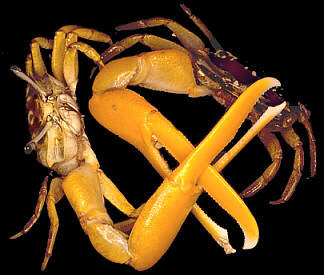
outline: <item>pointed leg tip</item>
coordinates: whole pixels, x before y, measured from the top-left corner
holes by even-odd
[[[270,205],[277,205],[285,203],[290,199],[293,193],[292,191],[287,197],[287,195],[283,195],[280,199],[274,201],[270,201]]]
[[[241,197],[239,198],[244,199],[252,196],[253,194],[248,193],[250,192],[244,192],[244,191],[238,195]]]
[[[180,4],[180,6],[184,12],[190,16],[191,16],[191,11],[186,5],[182,4]]]
[[[8,238],[11,240],[17,239],[18,238],[24,234],[21,232],[20,232]]]
[[[41,267],[41,271],[44,271],[46,268],[49,260],[49,256],[45,256],[44,260]]]
[[[316,165],[316,161],[312,163],[311,164],[311,176],[309,177],[315,177],[316,175],[317,169]]]
[[[242,199],[248,198],[253,196],[254,195],[263,188],[262,186],[258,185],[256,186],[250,186],[241,192],[239,195]]]
[[[285,203],[286,201],[282,199],[278,199],[280,200],[272,201],[268,202],[271,204],[269,205],[277,205]]]

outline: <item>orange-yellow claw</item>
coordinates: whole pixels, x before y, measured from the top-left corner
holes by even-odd
[[[181,132],[175,129],[173,125],[142,97],[127,89],[115,89],[99,94],[94,94],[89,104],[92,115],[105,127],[137,147],[148,159],[154,167],[162,176],[166,177],[169,171],[166,163],[158,157],[158,150],[155,146],[154,136],[181,164],[181,169],[171,177],[171,182],[187,182],[196,181],[191,178],[198,178],[198,182],[240,225],[245,235],[244,249],[254,248],[258,240],[258,228],[254,218],[245,204],[237,194],[218,173],[209,164],[213,158],[232,138],[260,95],[270,87],[280,85],[275,79],[267,78],[252,85],[240,98],[220,122],[211,132],[209,136],[203,141],[202,145],[195,150],[195,154],[185,161],[186,157],[195,149]],[[199,158],[195,157],[198,153]]]
[[[175,182],[176,180],[188,181],[199,178],[208,167],[214,157],[220,153],[223,149],[232,139],[260,96],[267,90],[276,86],[280,86],[280,82],[273,78],[264,78],[254,83],[242,94],[200,144],[186,158],[173,173]],[[259,236],[259,232],[257,224],[254,218],[249,211],[244,202],[234,198],[239,195],[227,192],[223,199],[221,201],[225,203],[229,201],[232,203],[236,203],[229,213],[236,217],[245,235],[244,249],[248,249],[252,248],[257,244]],[[204,185],[205,182],[198,181],[202,186],[210,195],[212,190],[215,191],[214,187]],[[215,181],[216,184],[225,180],[217,174],[218,180]],[[225,181],[222,187],[229,185]],[[225,196],[229,194],[231,195],[229,197]],[[218,192],[214,195],[217,196]]]
[[[157,262],[171,244],[185,219],[201,193],[200,186],[196,184],[199,177],[207,168],[215,156],[230,142],[259,97],[269,88],[278,83],[276,80],[270,78],[259,81],[244,92],[202,142],[189,154],[163,183],[148,201],[144,207],[131,233],[129,243],[130,251],[133,256],[131,263],[136,269],[142,270],[151,266]],[[241,223],[245,236],[244,249],[254,248],[258,240],[259,232],[255,220],[243,202],[234,212],[242,215]],[[220,175],[215,182],[216,183],[224,181]],[[157,245],[152,249],[152,243]],[[232,196],[227,199],[232,201]]]

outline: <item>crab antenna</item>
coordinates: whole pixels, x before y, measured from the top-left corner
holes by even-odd
[[[18,66],[14,65],[10,67],[11,71],[17,76],[28,83],[30,85],[34,88],[33,89],[40,93],[41,95],[45,97],[46,96],[46,92],[39,87],[34,81],[21,70]]]

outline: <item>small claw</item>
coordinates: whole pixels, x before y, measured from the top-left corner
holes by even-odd
[[[62,187],[67,198],[78,217],[82,227],[88,236],[95,249],[104,257],[114,262],[121,263],[125,263],[130,260],[130,255],[128,251],[128,244],[125,236],[112,226],[112,221],[108,215],[105,207],[103,197],[97,172],[91,165],[86,163],[72,171],[63,181]]]

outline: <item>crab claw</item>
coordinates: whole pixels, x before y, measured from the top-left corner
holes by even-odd
[[[243,249],[250,249],[256,246],[259,236],[259,232],[257,224],[254,218],[247,207],[244,202],[238,199],[238,194],[234,191],[220,174],[215,174],[216,179],[212,185],[210,181],[203,178],[206,170],[212,161],[234,137],[237,131],[253,107],[258,98],[269,89],[280,85],[279,81],[273,78],[263,78],[250,86],[231,107],[207,136],[183,162],[176,168],[187,172],[181,173],[182,181],[188,181],[197,178],[200,185],[230,214],[239,224],[244,232],[245,238]],[[284,106],[281,106],[274,114],[278,114]]]
[[[180,131],[179,131],[155,108],[151,105],[141,96],[128,89],[115,89],[99,94],[94,94],[89,103],[90,111],[97,121],[110,131],[116,134],[130,143],[140,150],[163,178],[170,176],[171,171],[159,151],[162,145],[181,164],[195,148]],[[223,118],[230,117],[232,121],[231,123],[222,123],[223,119],[219,122],[209,135],[215,136],[213,142],[208,136],[205,140],[207,145],[203,150],[196,148],[196,151],[202,152],[201,156],[194,161],[195,164],[190,166],[191,167],[183,176],[195,174],[198,179],[198,182],[211,197],[239,223],[245,235],[244,249],[251,249],[258,243],[259,232],[257,224],[253,216],[243,201],[234,190],[216,170],[209,165],[214,158],[234,136],[237,130],[252,108],[259,96],[269,89],[275,86],[281,86],[278,80],[271,78],[264,78],[251,85],[240,97],[239,106],[235,103]],[[208,153],[211,150],[212,154]]]

